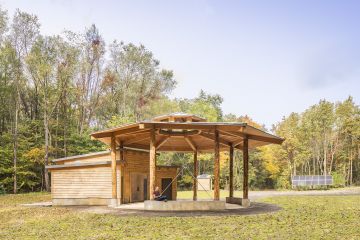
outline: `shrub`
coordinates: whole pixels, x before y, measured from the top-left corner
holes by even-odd
[[[291,188],[291,184],[289,180],[289,177],[284,175],[281,175],[276,181],[276,186],[275,184],[276,189],[289,189]]]
[[[344,187],[345,185],[345,178],[343,174],[335,172],[331,172],[333,173],[331,174],[333,178],[333,187]]]
[[[2,195],[6,193],[5,189],[1,183],[0,185],[0,195]]]

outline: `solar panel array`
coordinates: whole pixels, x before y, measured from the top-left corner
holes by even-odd
[[[325,175],[327,176],[321,175],[312,175],[308,176],[293,176],[292,179],[292,185],[295,186],[305,186],[324,185],[332,185],[333,183],[333,179],[331,175]]]

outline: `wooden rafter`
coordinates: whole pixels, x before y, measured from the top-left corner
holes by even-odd
[[[139,125],[129,128],[117,130],[113,132],[107,132],[109,131],[104,132],[100,132],[91,134],[92,138],[101,138],[114,136],[116,137],[120,135],[122,136],[132,134],[137,134],[150,131],[148,130],[150,129],[139,129]]]
[[[165,144],[170,137],[171,136],[166,136],[160,139],[160,140],[156,142],[156,149],[158,149]]]
[[[274,138],[262,136],[256,135],[252,135],[239,132],[235,132],[221,131],[221,132],[230,136],[238,137],[243,138],[247,138],[253,140],[264,142],[279,144],[281,144],[284,140],[280,138]]]
[[[195,153],[197,150],[196,144],[194,142],[190,137],[186,137],[184,138],[185,140]]]
[[[215,141],[215,136],[212,135],[208,133],[203,132],[202,131],[199,135],[205,138],[209,139],[213,141]],[[219,138],[219,143],[226,146],[230,146],[231,144],[231,143],[225,140],[220,137]]]
[[[233,144],[234,147],[242,144],[244,140],[243,139],[239,139],[241,140],[234,141]]]
[[[150,134],[149,132],[146,132],[138,134],[133,137],[129,139],[124,141],[125,144],[128,145],[138,142],[142,141],[143,140],[148,139],[150,138]]]

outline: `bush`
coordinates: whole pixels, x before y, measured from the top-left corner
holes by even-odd
[[[333,173],[331,174],[333,178],[333,187],[344,187],[345,185],[345,178],[343,174],[335,172],[331,172]]]
[[[276,180],[275,188],[278,189],[289,189],[291,188],[291,184],[288,176],[282,175],[277,179]]]
[[[6,193],[5,189],[1,183],[0,185],[0,195],[2,195]]]

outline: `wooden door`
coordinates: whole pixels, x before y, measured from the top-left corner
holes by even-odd
[[[137,173],[131,173],[131,202],[138,202],[143,201],[147,198],[144,198],[144,179],[146,179],[146,175],[145,174]]]

